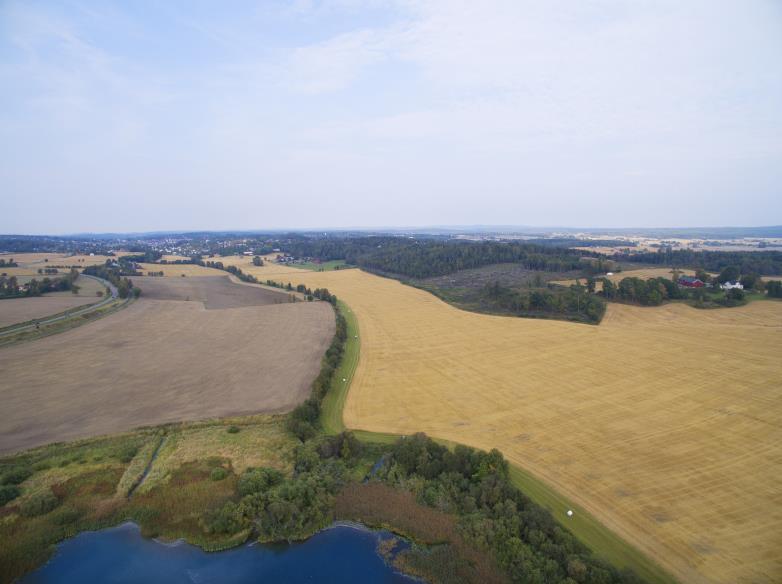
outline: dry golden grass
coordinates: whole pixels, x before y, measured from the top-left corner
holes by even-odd
[[[598,327],[561,322],[497,317],[459,311],[425,292],[356,270],[317,273],[270,265],[260,268],[241,266],[258,277],[328,288],[348,303],[358,316],[361,333],[361,357],[345,408],[346,426],[378,432],[410,433],[418,431],[482,448],[499,447],[507,457],[564,493],[685,582],[770,582],[782,579],[782,401],[782,303],[763,301],[734,309],[698,310],[678,303],[650,309],[612,304],[602,324]]]

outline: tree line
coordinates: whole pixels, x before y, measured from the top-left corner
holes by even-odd
[[[79,288],[74,282],[80,273],[75,269],[71,269],[67,275],[56,278],[52,278],[44,277],[42,280],[32,279],[26,284],[20,287],[16,276],[0,276],[0,298],[11,298],[40,296],[45,293],[72,290],[74,294],[78,292]]]
[[[370,271],[393,274],[415,278],[423,278],[446,275],[461,270],[502,263],[517,263],[530,270],[555,271],[566,271],[583,268],[582,257],[598,257],[590,252],[577,253],[563,247],[513,242],[479,242],[428,240],[410,240],[397,237],[361,237],[357,238],[329,238],[291,242],[285,246],[285,251],[297,256],[310,256],[325,260],[341,259]]]
[[[599,323],[605,313],[606,307],[604,300],[588,291],[585,286],[575,285],[567,288],[557,287],[521,291],[502,285],[496,281],[485,286],[480,293],[480,301],[483,308],[493,311],[509,312],[517,316],[530,317],[540,317],[555,316],[595,324]]]
[[[742,274],[752,274],[775,276],[782,275],[782,251],[761,251],[745,252],[678,250],[674,250],[668,247],[664,247],[655,252],[647,252],[627,254],[620,254],[614,257],[618,260],[657,265],[698,268],[713,272],[721,272],[725,267],[733,266]]]
[[[680,286],[676,281],[661,277],[645,279],[634,277],[624,278],[617,284],[606,278],[599,279],[602,283],[601,295],[608,300],[615,300],[645,306],[658,306],[669,300],[686,300],[696,307],[730,307],[745,304],[747,291],[765,292],[769,298],[782,298],[782,282],[773,280],[765,281],[754,275],[739,276],[730,268],[726,268],[720,275],[713,278],[704,273],[697,277],[705,282],[711,284],[714,288],[692,288]],[[745,289],[732,288],[722,292],[719,288],[720,283],[739,281]],[[588,283],[588,287],[594,287],[595,280],[591,279]]]
[[[141,289],[133,284],[132,280],[125,276],[123,271],[122,264],[116,265],[110,260],[104,265],[97,265],[85,267],[81,273],[98,277],[108,281],[116,287],[120,298],[125,299],[131,296],[138,298],[142,293]],[[138,275],[134,270],[133,275]]]

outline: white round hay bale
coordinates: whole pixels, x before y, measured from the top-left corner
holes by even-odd
[[[568,510],[567,512],[567,516],[570,517],[574,516],[573,515],[573,511],[572,510]]]

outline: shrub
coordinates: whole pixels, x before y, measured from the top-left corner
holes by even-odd
[[[304,442],[314,437],[317,433],[317,431],[313,425],[304,421],[293,419],[289,419],[287,425],[287,429],[300,440]]]
[[[203,521],[203,525],[208,533],[216,533],[231,534],[238,533],[243,527],[242,518],[235,503],[229,501],[221,508],[208,514]]]
[[[353,462],[356,458],[360,457],[363,447],[362,443],[350,432],[344,432],[337,435],[327,437],[320,441],[317,447],[318,454],[322,458],[339,458],[349,463]]]
[[[124,444],[118,451],[116,455],[119,458],[120,462],[128,463],[135,457],[137,453],[139,448],[136,444]]]
[[[31,497],[20,506],[20,513],[27,517],[33,517],[45,514],[51,511],[59,505],[59,500],[50,489],[36,494]]]
[[[219,481],[225,479],[228,473],[223,467],[216,467],[211,470],[210,476],[211,480],[215,481]]]
[[[227,428],[227,432],[233,434],[240,432],[240,428],[239,427],[235,425],[232,425]]]
[[[15,467],[8,471],[2,475],[2,480],[0,480],[0,484],[7,485],[17,485],[23,482],[33,474],[33,472],[30,468],[24,467]]]
[[[738,300],[736,301],[744,300],[745,296],[744,290],[739,289],[736,288],[729,290],[727,295],[730,300]]]
[[[281,472],[272,468],[248,468],[241,476],[238,483],[238,490],[240,495],[244,496],[255,493],[264,491],[281,483],[284,478]]]
[[[20,490],[17,486],[13,485],[2,485],[0,488],[0,507],[4,506],[7,503],[17,498],[20,494]]]
[[[62,526],[70,525],[76,522],[80,518],[82,513],[79,509],[69,506],[65,506],[52,513],[51,519],[53,523]]]

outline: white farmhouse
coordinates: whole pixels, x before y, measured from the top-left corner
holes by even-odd
[[[721,289],[726,290],[735,289],[739,289],[743,290],[743,286],[740,282],[736,281],[737,282],[729,282],[731,281],[721,284],[720,287]]]

